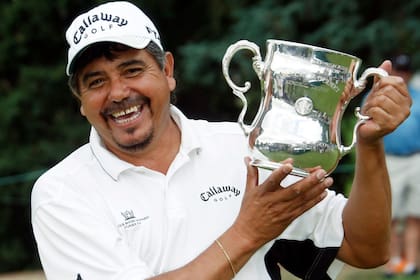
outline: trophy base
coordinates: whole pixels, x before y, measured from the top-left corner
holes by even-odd
[[[278,168],[283,165],[280,163],[275,162],[265,161],[258,159],[253,159],[251,162],[252,165],[256,167],[265,169],[269,170],[273,170]],[[290,175],[292,175],[300,177],[306,177],[310,174],[306,171],[298,168],[293,168],[291,172],[290,171]]]

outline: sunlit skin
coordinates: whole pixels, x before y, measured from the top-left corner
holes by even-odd
[[[165,54],[166,60],[165,69],[161,69],[153,57],[145,50],[130,49],[117,54],[116,59],[110,60],[103,57],[94,60],[81,70],[78,80],[81,99],[81,112],[96,129],[108,149],[122,159],[136,165],[142,165],[166,173],[168,167],[178,150],[180,139],[180,131],[170,116],[169,110],[171,93],[175,88],[176,82],[173,76],[173,56],[169,53]]]

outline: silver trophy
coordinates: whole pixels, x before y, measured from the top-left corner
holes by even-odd
[[[355,111],[357,120],[353,130],[353,138],[350,145],[346,146],[341,143],[341,121],[345,110],[351,99],[365,89],[368,76],[388,76],[387,72],[379,68],[367,68],[358,79],[357,74],[362,60],[352,55],[327,49],[299,43],[277,40],[267,40],[267,50],[264,62],[261,56],[259,47],[254,43],[245,40],[241,40],[232,45],[227,49],[222,62],[223,74],[228,84],[244,104],[237,120],[249,140],[253,165],[262,168],[272,170],[279,167],[284,160],[292,157],[294,168],[291,173],[305,178],[312,168],[323,168],[329,174],[335,169],[340,159],[351,151],[356,142],[356,134],[358,127],[370,117],[361,114],[358,106]],[[245,82],[244,86],[238,86],[232,80],[229,74],[230,62],[235,53],[243,49],[253,52],[252,65],[261,83],[261,97],[259,108],[253,121],[249,125],[244,123],[248,103],[244,94],[249,90],[251,85],[249,81]]]

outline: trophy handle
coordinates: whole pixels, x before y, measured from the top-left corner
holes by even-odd
[[[361,109],[360,107],[355,107],[355,114],[357,121],[354,127],[353,131],[352,142],[348,147],[341,145],[341,141],[339,136],[341,132],[337,131],[337,143],[342,157],[352,150],[356,143],[357,135],[357,128],[371,118],[370,116],[364,115],[360,113]],[[354,81],[354,86],[359,93],[365,89],[367,82],[367,78],[371,76],[375,76],[380,78],[388,76],[388,73],[384,70],[380,68],[371,67],[366,69],[362,74],[359,79]],[[354,72],[357,73],[357,67]],[[339,129],[339,126],[337,126],[337,130]]]
[[[261,81],[262,75],[263,64],[262,60],[259,47],[254,43],[247,40],[240,40],[228,48],[223,58],[222,63],[222,68],[223,74],[228,84],[232,89],[234,94],[243,102],[243,106],[238,118],[238,122],[242,128],[246,136],[255,128],[259,118],[261,109],[261,103],[259,111],[253,121],[251,125],[246,125],[244,122],[244,118],[247,110],[248,104],[247,100],[244,94],[250,89],[251,85],[250,81],[246,81],[243,86],[239,86],[234,83],[231,79],[229,73],[229,68],[232,57],[240,50],[245,49],[251,51],[253,54],[252,60],[253,62],[252,66],[258,77]]]

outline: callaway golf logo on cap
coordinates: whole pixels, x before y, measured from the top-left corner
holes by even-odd
[[[101,12],[100,14],[88,15],[82,20],[82,24],[79,27],[75,32],[73,38],[73,43],[78,44],[83,38],[87,39],[90,34],[94,35],[100,32],[106,31],[108,29],[114,28],[115,25],[120,27],[124,26],[128,24],[127,20],[118,16],[114,16],[114,15]],[[103,21],[103,23],[98,26],[93,24],[98,21]],[[95,25],[92,27],[90,26]]]
[[[69,45],[68,56],[68,62],[66,70],[67,74],[71,74],[73,70],[72,68],[75,58],[87,47],[98,42],[114,42],[124,44],[131,47],[141,49],[145,47],[152,41],[162,48],[158,31],[152,21],[136,6],[128,2],[120,2],[111,2],[100,5],[83,14],[79,15],[72,23],[66,33],[66,38]]]

